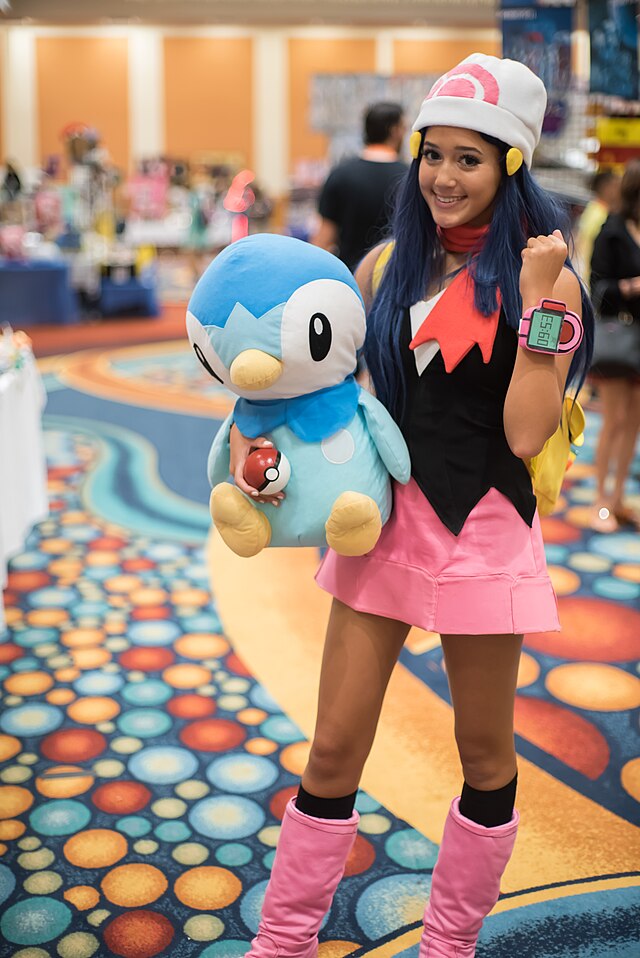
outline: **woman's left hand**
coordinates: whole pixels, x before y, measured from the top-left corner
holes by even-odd
[[[522,266],[520,276],[520,290],[524,310],[536,305],[542,297],[552,297],[554,286],[565,263],[568,253],[567,246],[560,230],[556,229],[552,234],[533,237],[528,240],[527,245],[522,251]]]

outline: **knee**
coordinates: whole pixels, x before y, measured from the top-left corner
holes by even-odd
[[[316,734],[310,752],[307,768],[307,774],[311,776],[314,781],[322,782],[328,785],[343,781],[353,782],[353,789],[357,788],[363,766],[369,750],[359,746],[357,742],[349,739],[339,733],[328,730],[320,734]]]
[[[516,759],[515,746],[512,731],[506,733],[492,733],[456,734],[457,743],[465,780],[469,785],[480,790],[490,790],[502,787],[512,779],[516,771]]]

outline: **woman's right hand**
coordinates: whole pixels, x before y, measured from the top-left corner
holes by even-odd
[[[286,497],[283,491],[273,496],[261,495],[258,490],[248,484],[244,478],[244,469],[246,460],[251,451],[258,448],[269,447],[273,445],[270,441],[263,437],[252,439],[245,437],[238,429],[234,422],[231,428],[229,437],[230,453],[230,472],[234,479],[235,483],[241,491],[250,496],[257,502],[264,503],[270,503],[277,507],[281,500]]]

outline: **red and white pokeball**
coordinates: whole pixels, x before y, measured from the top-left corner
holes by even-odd
[[[291,469],[289,461],[284,454],[273,447],[265,447],[252,451],[246,459],[243,476],[246,482],[261,493],[267,495],[273,495],[283,490],[290,479]]]

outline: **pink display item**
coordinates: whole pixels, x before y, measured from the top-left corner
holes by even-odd
[[[394,483],[394,509],[374,549],[362,557],[341,557],[329,549],[315,578],[320,586],[354,610],[392,618],[439,634],[517,634],[560,630],[557,602],[547,570],[538,513],[530,529],[509,500],[492,487],[470,513],[458,537],[443,525],[413,478],[406,487]]]
[[[460,815],[458,797],[452,803],[445,825],[442,841],[433,875],[429,900],[424,916],[424,931],[419,950],[419,958],[474,958],[478,936],[484,919],[496,904],[500,891],[500,880],[511,856],[516,839],[519,817],[515,810],[511,822],[489,829]]]
[[[316,958],[318,950],[318,932],[344,872],[347,859],[356,838],[359,816],[355,811],[349,820],[327,820],[305,815],[298,810],[293,798],[286,807],[277,847],[276,855],[265,897],[258,931],[245,958]]]

